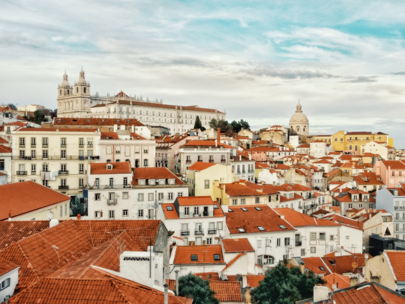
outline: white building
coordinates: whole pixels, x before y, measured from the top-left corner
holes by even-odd
[[[141,96],[129,96],[123,92],[121,92],[114,96],[108,96],[90,95],[90,85],[86,80],[83,70],[79,74],[79,79],[72,87],[68,81],[68,77],[66,73],[63,76],[63,81],[58,87],[58,117],[83,117],[112,118],[136,118],[144,124],[154,126],[162,126],[170,129],[171,134],[180,133],[193,129],[197,115],[205,128],[209,128],[209,123],[212,119],[221,120],[226,120],[226,113],[218,111],[214,109],[201,108],[197,106],[187,106],[169,105],[165,104],[161,101],[149,101],[149,99],[144,100]]]
[[[309,154],[314,157],[319,158],[325,156],[329,153],[329,149],[327,149],[327,143],[323,141],[318,140],[314,140],[316,141],[310,143],[310,152]]]
[[[271,168],[263,168],[258,174],[258,183],[263,183],[271,185],[283,185],[284,183],[284,175],[279,171],[275,170]]]
[[[11,177],[12,173],[11,169],[12,157],[12,149],[4,145],[0,145],[0,174],[4,174],[5,177],[6,175],[6,182],[11,182]],[[2,140],[2,138],[0,138],[0,143]]]
[[[5,302],[7,296],[9,298],[13,296],[15,289],[15,288],[18,283],[18,271],[20,267],[17,265],[0,257],[0,266],[1,264],[0,271],[0,302]]]
[[[35,112],[37,110],[42,110],[47,108],[45,106],[33,104],[28,104],[30,105],[26,105],[17,107],[17,111],[22,111],[27,112],[25,111],[31,112]]]
[[[129,162],[120,162],[118,163],[93,163],[89,165],[88,182],[89,186],[88,197],[89,212],[88,214],[90,219],[156,219],[156,213],[160,203],[171,203],[179,196],[188,196],[188,186],[180,180],[166,168],[134,168],[132,172]]]
[[[218,203],[213,201],[210,196],[204,196],[200,197],[178,197],[173,203],[161,204],[158,210],[158,219],[162,220],[169,231],[174,231],[174,235],[182,238],[185,245],[206,245],[217,244],[220,237],[224,236],[225,215]]]

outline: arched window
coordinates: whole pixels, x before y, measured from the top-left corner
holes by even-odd
[[[62,90],[60,90],[60,95],[62,95]]]
[[[67,90],[67,95],[69,95],[69,90]]]
[[[350,144],[349,149],[350,150],[352,150],[352,146]]]
[[[77,86],[76,91],[78,94],[79,89]]]
[[[298,125],[296,128],[297,132],[301,131],[300,130],[300,127]]]
[[[358,149],[358,146],[356,144],[355,146],[355,151],[359,150]]]
[[[130,148],[131,147],[127,146],[125,148],[125,155],[128,156],[130,155]]]
[[[84,87],[84,93],[86,93],[86,87]]]
[[[303,129],[304,133],[306,131],[306,127],[304,125]]]
[[[107,154],[111,154],[111,150],[112,150],[111,146],[107,146],[106,151]]]
[[[294,130],[293,126],[291,126],[291,130]]]
[[[120,154],[121,152],[121,150],[119,146],[117,146],[116,149],[116,154]]]

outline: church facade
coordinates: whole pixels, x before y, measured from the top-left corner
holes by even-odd
[[[193,128],[198,115],[204,128],[209,128],[209,123],[212,119],[221,120],[226,120],[226,113],[215,109],[201,108],[197,106],[184,106],[163,104],[163,101],[155,101],[143,100],[142,97],[130,96],[122,92],[112,96],[90,95],[90,83],[86,81],[83,69],[79,75],[79,79],[72,87],[68,81],[68,76],[65,71],[62,82],[58,87],[58,117],[85,118],[109,118],[126,119],[135,118],[145,125],[154,126],[160,126],[168,128],[171,134],[182,133]]]

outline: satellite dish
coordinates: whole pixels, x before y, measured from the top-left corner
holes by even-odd
[[[53,213],[51,212],[50,211],[47,215],[47,219],[50,220],[54,219],[53,218]]]

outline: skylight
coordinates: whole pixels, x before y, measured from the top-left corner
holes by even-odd
[[[280,228],[283,229],[288,229],[283,225],[279,225]]]
[[[258,226],[258,229],[261,231],[265,231],[265,230],[262,226]]]
[[[218,209],[218,206],[214,204],[213,207],[214,209]]]
[[[220,255],[218,254],[214,254],[214,259],[215,261],[219,261],[220,259]]]
[[[242,208],[241,207],[242,211],[246,212],[249,211],[245,208]]]
[[[167,211],[173,211],[173,210],[172,206],[167,206]]]
[[[262,209],[258,207],[256,207],[254,208],[258,211],[262,211]]]
[[[239,232],[244,233],[245,233],[245,230],[242,228],[237,228]]]
[[[191,255],[191,261],[198,261],[198,259],[197,255]]]
[[[320,270],[325,271],[324,267],[320,266],[319,265]]]
[[[228,212],[233,212],[233,210],[229,208],[228,207]]]

